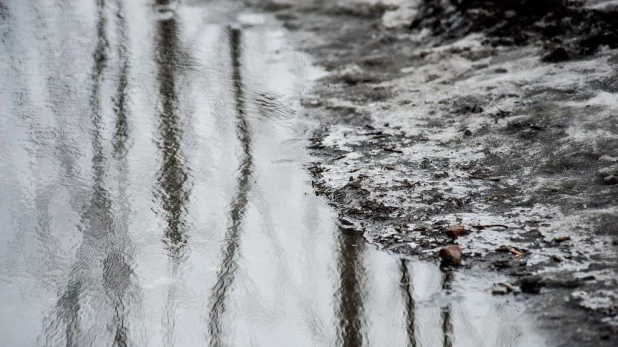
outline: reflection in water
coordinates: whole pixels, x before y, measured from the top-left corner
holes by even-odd
[[[338,257],[337,266],[340,282],[337,294],[338,306],[336,312],[339,323],[338,328],[338,338],[341,346],[348,347],[362,346],[363,341],[362,326],[363,321],[362,317],[363,313],[363,290],[362,286],[365,280],[364,271],[362,261],[362,254],[365,247],[364,240],[360,237],[356,231],[342,229],[338,239],[339,243],[338,248]]]
[[[443,347],[453,347],[453,329],[454,331],[451,315],[451,303],[447,303],[445,307],[442,307],[442,311],[441,313],[442,319],[443,341]],[[453,273],[452,269],[443,269],[442,290],[448,294],[452,290]]]
[[[182,255],[182,250],[187,242],[184,217],[185,207],[189,194],[186,186],[188,175],[181,150],[183,132],[180,124],[178,108],[178,98],[176,88],[177,75],[181,72],[176,68],[178,64],[179,44],[177,36],[178,32],[177,20],[173,17],[158,22],[158,38],[156,51],[158,68],[159,90],[161,101],[161,111],[159,115],[159,136],[158,143],[161,154],[161,166],[158,179],[159,189],[157,193],[162,205],[167,223],[164,241],[172,257],[179,259]]]
[[[126,295],[130,288],[133,271],[131,267],[127,262],[131,242],[128,236],[129,212],[130,208],[127,195],[127,144],[129,133],[127,118],[128,72],[129,63],[128,48],[128,36],[123,9],[123,1],[118,1],[116,14],[119,40],[118,55],[121,62],[121,67],[114,107],[116,119],[113,148],[113,153],[119,173],[118,180],[119,220],[115,222],[114,246],[103,262],[104,287],[112,303],[114,310],[113,325],[115,330],[113,346],[127,346],[129,342],[126,318],[128,308]]]
[[[408,339],[408,347],[417,347],[415,332],[416,325],[415,320],[415,301],[413,295],[413,286],[412,279],[410,275],[406,259],[401,259],[400,262],[401,279],[400,284],[403,296],[406,325],[406,331]]]
[[[251,136],[248,122],[245,113],[243,82],[241,76],[242,38],[240,29],[228,28],[232,69],[232,78],[237,127],[237,133],[242,149],[241,160],[236,183],[236,192],[231,204],[229,224],[225,237],[225,243],[222,250],[222,261],[217,273],[216,283],[212,290],[212,305],[209,317],[210,346],[222,346],[221,336],[222,332],[221,320],[226,308],[225,302],[228,291],[233,281],[237,267],[238,246],[242,224],[248,201],[248,194],[251,188],[251,178],[253,170],[253,159],[251,151]]]
[[[80,337],[79,324],[79,316],[80,306],[79,297],[82,290],[82,282],[78,279],[72,279],[65,290],[64,294],[60,297],[57,303],[55,312],[56,318],[48,318],[47,323],[50,325],[45,328],[46,346],[55,346],[60,344],[64,344],[68,347],[75,346],[79,346],[78,339]],[[59,336],[63,327],[59,325],[64,323],[64,336]],[[61,342],[64,338],[64,343]],[[74,272],[72,272],[72,278]]]
[[[112,222],[110,214],[110,203],[107,191],[103,185],[103,181],[105,174],[105,166],[101,135],[101,107],[100,103],[103,75],[107,60],[108,41],[105,35],[108,23],[104,13],[105,9],[103,0],[97,0],[98,22],[96,28],[97,43],[93,57],[94,65],[91,77],[92,87],[89,98],[92,126],[92,147],[93,151],[92,164],[93,176],[92,197],[88,208],[82,216],[83,223],[80,229],[83,235],[83,240],[77,252],[77,259],[71,270],[67,287],[57,303],[56,310],[58,321],[52,320],[51,322],[57,324],[62,320],[65,325],[64,339],[67,346],[81,346],[80,338],[85,336],[80,332],[82,307],[80,299],[87,296],[83,292],[91,288],[91,275],[88,271],[97,250],[101,250],[102,243],[108,235],[112,226]],[[52,340],[61,337],[56,335],[61,326],[52,326],[47,328],[46,344],[55,345],[60,342]]]
[[[174,346],[175,318],[177,309],[176,294],[176,283],[180,263],[185,256],[184,252],[187,241],[185,216],[187,203],[189,198],[188,181],[189,176],[181,149],[183,141],[183,132],[179,117],[179,99],[177,93],[177,79],[181,72],[178,68],[180,61],[179,53],[178,24],[174,13],[170,11],[171,17],[159,20],[157,29],[156,60],[158,68],[159,94],[162,109],[158,115],[159,121],[158,147],[161,152],[161,165],[158,177],[158,188],[157,195],[164,211],[166,224],[163,240],[169,255],[172,259],[171,268],[172,282],[167,295],[164,311],[165,336],[164,341],[167,346]],[[171,1],[161,0],[156,3],[161,6],[168,5]]]
[[[119,252],[110,252],[103,262],[103,269],[104,286],[108,296],[112,301],[114,311],[113,324],[115,332],[113,339],[114,341],[113,346],[128,346],[128,329],[126,325],[125,318],[127,312],[124,298],[125,294],[129,288],[131,275],[133,271],[126,261],[125,255]]]
[[[129,40],[127,30],[127,25],[123,11],[123,0],[118,0],[116,16],[118,20],[118,36],[120,41],[118,49],[118,55],[121,62],[120,73],[114,108],[116,116],[114,139],[114,157],[124,165],[119,165],[119,169],[126,170],[126,161],[127,143],[129,132],[127,116],[128,86],[129,82],[128,78],[129,68],[128,49],[127,45]],[[126,188],[125,184],[122,184],[122,187]]]
[[[71,270],[68,286],[56,305],[56,313],[60,321],[64,321],[65,327],[64,339],[67,346],[85,345],[83,339],[91,339],[95,337],[80,331],[82,324],[94,324],[87,317],[94,315],[101,318],[102,312],[88,312],[100,297],[100,286],[102,286],[111,302],[113,316],[110,323],[115,346],[126,346],[128,341],[125,319],[126,311],[125,296],[130,286],[132,270],[125,258],[130,242],[127,235],[127,223],[114,223],[111,194],[105,186],[106,171],[108,164],[105,159],[102,131],[102,95],[101,90],[108,59],[109,44],[106,34],[108,20],[105,15],[104,1],[97,1],[98,15],[97,44],[94,54],[94,66],[91,77],[92,87],[89,100],[91,114],[92,150],[92,196],[88,207],[82,217],[83,222],[80,229],[83,235],[83,241],[77,252],[77,259]],[[126,107],[123,95],[126,93],[126,68],[118,90],[120,103],[116,113],[119,130],[124,132],[125,136],[116,139],[117,159],[122,162],[125,151],[126,127]],[[58,343],[53,341],[58,327],[49,327],[47,333],[47,343],[53,345]],[[99,285],[99,280],[95,275],[101,268],[103,282]],[[126,213],[127,205],[119,207]],[[118,13],[118,18],[122,18],[122,14]],[[82,299],[87,304],[81,304]]]

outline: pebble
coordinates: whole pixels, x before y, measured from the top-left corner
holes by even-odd
[[[491,290],[492,295],[504,295],[515,292],[518,292],[518,288],[516,288],[512,285],[510,283],[502,282],[503,283],[498,283],[493,286]]]
[[[508,294],[508,292],[507,288],[500,286],[496,286],[492,288],[491,293],[494,295],[504,295]]]
[[[570,59],[570,56],[568,52],[562,47],[558,47],[551,52],[542,57],[542,61],[545,62],[555,63],[556,62],[562,62],[566,61]]]
[[[458,245],[449,245],[442,248],[439,253],[441,259],[443,264],[446,265],[459,266],[462,262],[462,248]]]
[[[502,283],[498,283],[499,286],[506,288],[508,292],[513,292],[515,289],[515,287],[509,283],[503,282]]]
[[[570,240],[571,238],[568,236],[562,236],[554,238],[554,241],[558,243],[559,243]]]
[[[465,229],[463,225],[454,225],[456,226],[452,226],[447,229],[447,234],[451,239],[455,240],[459,237],[465,235],[466,233]]]

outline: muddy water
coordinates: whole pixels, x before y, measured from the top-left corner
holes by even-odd
[[[312,194],[303,146],[309,124],[302,123],[297,104],[304,91],[303,82],[313,74],[306,58],[287,47],[283,31],[270,18],[248,13],[231,2],[153,3],[141,1],[66,0],[0,1],[0,282],[0,338],[3,346],[535,346],[543,341],[531,331],[520,304],[492,297],[485,292],[493,280],[455,273],[443,273],[437,266],[394,257],[367,245],[358,233],[338,229],[332,210]]]

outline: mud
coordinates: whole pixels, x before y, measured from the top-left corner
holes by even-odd
[[[284,1],[286,6],[270,7],[294,34],[301,48],[315,57],[328,74],[302,95],[305,116],[320,122],[308,144],[316,159],[310,170],[316,195],[324,196],[340,213],[341,227],[356,231],[385,250],[438,263],[440,248],[455,243],[464,250],[461,270],[490,271],[505,276],[508,280],[487,289],[497,295],[512,295],[526,303],[555,346],[615,346],[618,340],[616,252],[618,248],[617,172],[614,167],[618,161],[618,70],[615,3],[608,1],[569,2],[561,1],[393,1],[387,2],[339,1],[326,4],[320,1]],[[448,229],[462,224],[465,232],[455,240],[448,235]]]
[[[448,39],[456,39],[475,32],[481,32],[487,35],[484,43],[493,46],[523,45],[531,43],[541,44],[549,51],[543,60],[547,62],[565,61],[573,56],[578,57],[592,55],[603,45],[613,48],[618,48],[618,24],[615,20],[618,8],[614,6],[603,10],[584,7],[585,2],[577,1],[549,0],[508,0],[490,1],[473,0],[455,1],[425,0],[420,3],[417,15],[410,25],[410,29],[429,29],[433,35]]]

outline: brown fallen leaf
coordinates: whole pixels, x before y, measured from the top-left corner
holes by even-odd
[[[510,251],[513,254],[517,257],[523,257],[525,254],[521,252],[515,248],[511,248]]]

